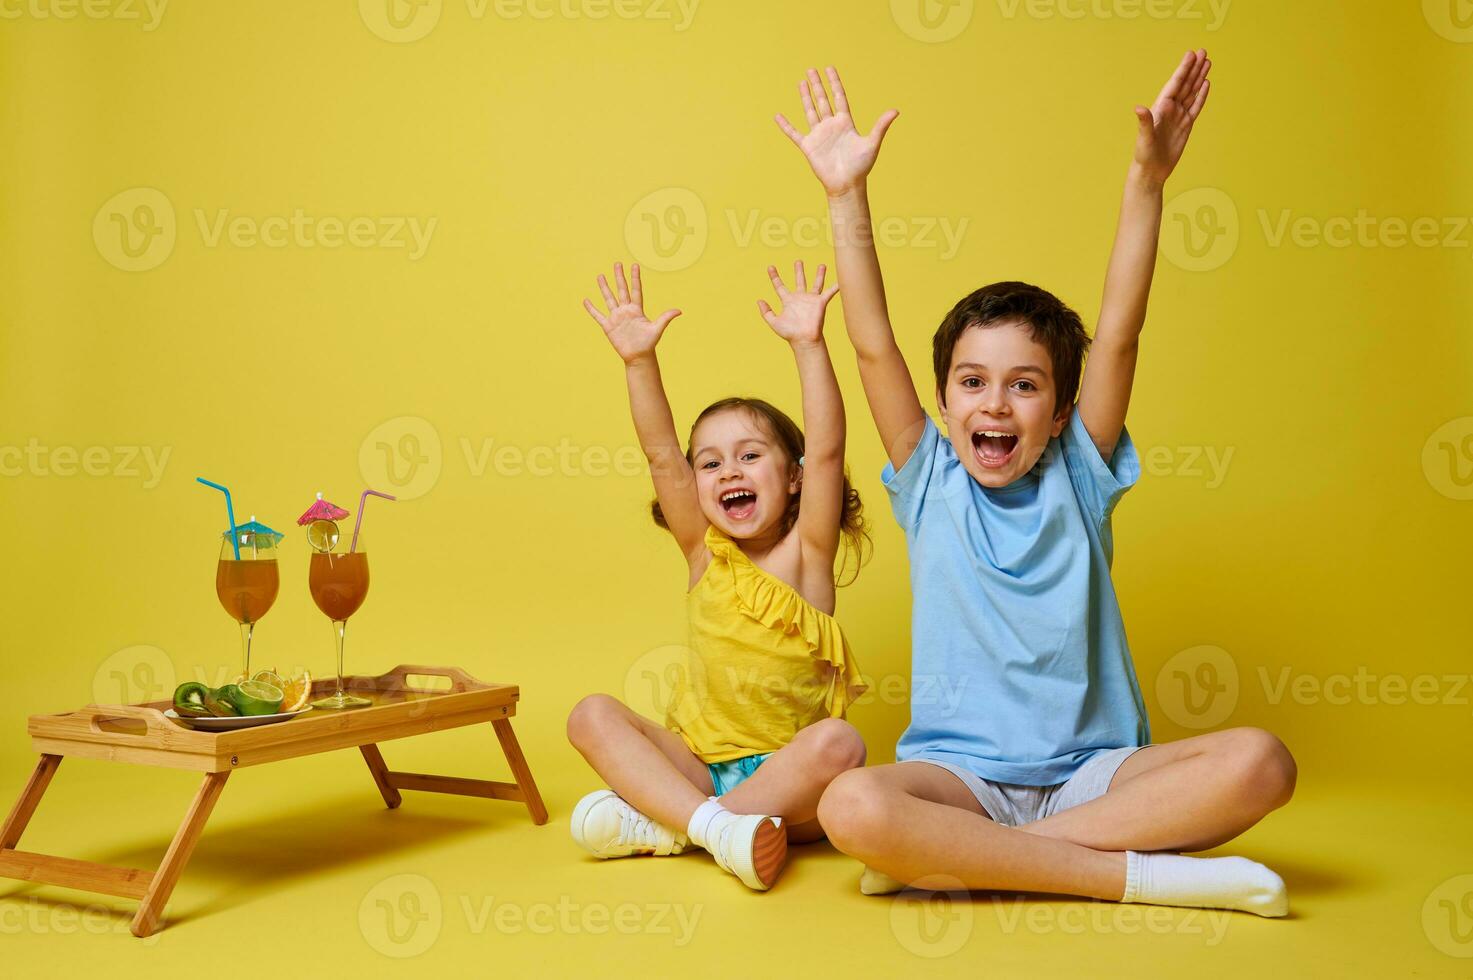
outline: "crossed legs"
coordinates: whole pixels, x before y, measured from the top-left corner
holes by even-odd
[[[856,770],[839,775],[822,797],[818,816],[836,847],[897,880],[921,886],[1049,892],[1121,900],[1126,887],[1126,851],[1201,850],[1230,840],[1291,798],[1296,776],[1294,761],[1279,739],[1259,729],[1239,728],[1142,748],[1121,765],[1106,793],[1093,801],[1013,829],[994,823],[959,779],[938,767],[916,761]]]
[[[714,791],[708,768],[687,747],[680,736],[633,711],[612,696],[597,694],[583,698],[571,712],[567,726],[568,738],[610,788],[637,809],[670,828],[683,832],[696,810]],[[844,720],[826,719],[799,731],[792,742],[772,754],[751,777],[719,800],[730,812],[782,817],[790,840],[798,844],[824,836],[816,819],[820,797],[834,777],[864,763],[865,749],[859,733]]]

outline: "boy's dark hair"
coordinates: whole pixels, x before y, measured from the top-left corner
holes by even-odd
[[[691,424],[691,436],[702,420],[723,411],[737,409],[746,411],[764,427],[795,464],[805,455],[805,438],[800,428],[788,415],[765,400],[751,397],[728,397],[717,401],[706,407]],[[840,531],[846,547],[839,573],[835,577],[836,585],[846,585],[853,582],[865,560],[869,538],[867,523],[864,518],[859,494],[850,483],[846,467],[843,483],[843,508],[840,517]],[[799,493],[792,495],[783,518],[782,530],[785,535],[796,524],[801,497],[801,486]],[[652,517],[657,525],[668,530],[668,525],[656,498],[651,504]],[[842,577],[849,566],[849,555],[852,551],[855,561],[852,574],[845,582]],[[691,463],[691,445],[687,438],[686,461]]]
[[[955,346],[963,333],[972,326],[985,327],[1014,322],[1026,324],[1033,339],[1049,352],[1057,392],[1055,415],[1072,405],[1077,396],[1084,358],[1090,339],[1078,314],[1047,290],[1024,282],[1006,281],[984,286],[960,300],[946,316],[933,337],[933,363],[938,391],[944,407],[946,386]]]

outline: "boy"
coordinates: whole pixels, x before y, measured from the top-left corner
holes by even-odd
[[[814,69],[799,86],[810,132],[804,135],[779,114],[778,125],[802,151],[827,192],[847,324],[868,402],[889,460],[882,476],[910,550],[913,597],[913,675],[946,678],[967,695],[956,709],[916,702],[895,763],[843,773],[823,794],[818,816],[835,846],[867,864],[860,890],[875,895],[914,885],[1063,893],[1120,901],[1247,910],[1267,917],[1287,914],[1287,896],[1280,876],[1247,858],[1194,858],[1166,852],[1206,850],[1234,838],[1292,796],[1295,762],[1278,738],[1259,729],[1234,729],[1153,745],[1110,576],[1112,509],[1139,475],[1138,459],[1124,424],[1157,247],[1165,181],[1177,163],[1208,93],[1206,51],[1188,52],[1150,109],[1136,106],[1138,133],[1093,342],[1075,313],[1046,290],[1017,281],[987,285],[956,303],[933,338],[936,395],[946,433],[926,416],[891,329],[873,238],[865,182],[896,111],[885,112],[866,137],[855,129],[837,71],[826,69],[834,105]]]

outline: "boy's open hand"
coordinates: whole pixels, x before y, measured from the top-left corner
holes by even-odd
[[[586,298],[582,305],[601,327],[619,356],[627,364],[653,353],[660,338],[666,327],[681,311],[673,309],[665,310],[653,323],[644,315],[640,269],[637,263],[631,267],[632,284],[626,284],[622,263],[615,263],[614,268],[617,296],[611,290],[605,276],[599,274],[597,282],[608,310],[607,315],[601,314],[597,306]]]
[[[898,114],[897,110],[887,110],[876,122],[867,136],[858,133],[851,116],[844,88],[835,67],[827,67],[826,72],[833,95],[832,108],[816,69],[809,69],[805,78],[798,83],[809,131],[803,136],[781,112],[775,116],[777,124],[793,143],[798,146],[830,196],[837,196],[862,183],[874,165],[885,133]]]
[[[1163,185],[1181,158],[1195,121],[1205,104],[1209,89],[1207,75],[1212,65],[1203,48],[1186,54],[1150,109],[1137,105],[1134,109],[1139,125],[1134,155],[1135,164],[1146,178]]]
[[[820,263],[811,291],[807,285],[803,263],[799,261],[794,264],[794,291],[789,291],[774,266],[768,266],[768,273],[782,306],[782,313],[775,313],[765,300],[758,300],[759,312],[778,336],[794,345],[819,343],[822,339],[826,306],[839,290],[838,284],[824,290],[826,267]]]

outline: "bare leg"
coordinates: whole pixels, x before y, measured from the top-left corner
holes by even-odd
[[[865,748],[862,738],[852,725],[841,719],[829,718],[801,730],[789,744],[771,755],[753,774],[735,789],[719,798],[722,805],[732,812],[784,817],[790,841],[802,843],[820,839],[824,833],[816,820],[819,799],[831,781],[841,773],[865,764]]]
[[[1128,758],[1115,775],[1108,792],[1101,797],[1018,828],[1029,833],[1068,841],[1099,850],[1197,851],[1215,847],[1239,835],[1292,797],[1296,776],[1295,763],[1282,742],[1268,732],[1254,728],[1238,728],[1145,747]]]
[[[596,694],[583,698],[571,712],[567,726],[568,739],[614,792],[645,814],[669,828],[683,833],[698,806],[714,791],[708,769],[687,747],[678,735],[635,712],[609,695]]]
[[[1014,890],[1079,895],[1117,901],[1124,895],[1126,867],[1125,853],[1096,850],[1066,841],[1001,826],[989,819],[961,781],[942,768],[917,761],[851,770],[836,777],[820,801],[818,817],[836,848],[901,881],[927,887]]]

